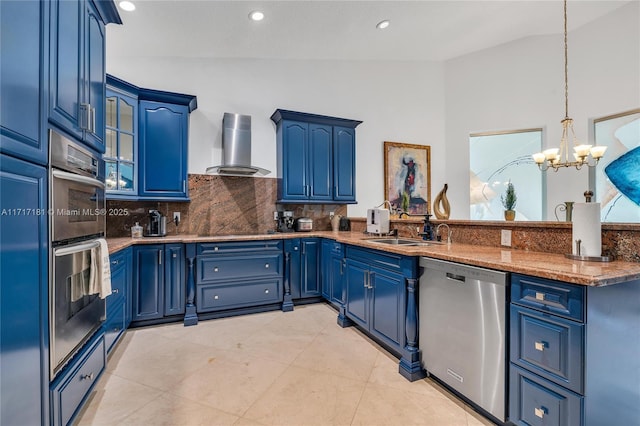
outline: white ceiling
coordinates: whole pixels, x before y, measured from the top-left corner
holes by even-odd
[[[426,60],[441,61],[529,36],[563,33],[563,4],[561,0],[529,1],[525,0],[495,1],[474,0],[368,1],[285,0],[281,1],[221,0],[133,0],[138,8],[133,12],[119,11],[125,25],[108,25],[107,56],[142,57],[146,56],[232,58],[342,59],[363,60]],[[630,2],[610,0],[573,0],[568,2],[568,24],[571,31]],[[251,22],[247,15],[253,10],[262,10],[266,16],[262,22]],[[389,19],[392,25],[385,30],[377,30],[374,25],[384,19]]]

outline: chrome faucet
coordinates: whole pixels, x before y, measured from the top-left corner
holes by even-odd
[[[441,239],[440,228],[441,226],[445,226],[447,229],[447,244],[451,244],[452,240],[451,239],[452,235],[452,231],[450,229],[449,225],[445,223],[442,223],[438,225],[436,229],[436,235],[438,240],[440,241]]]

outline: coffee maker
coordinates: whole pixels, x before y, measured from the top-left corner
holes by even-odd
[[[276,219],[277,223],[277,232],[294,232],[294,220],[292,211],[278,211]]]
[[[147,226],[147,231],[145,236],[150,237],[161,237],[166,236],[166,217],[162,215],[159,211],[155,210],[149,210],[149,222]]]

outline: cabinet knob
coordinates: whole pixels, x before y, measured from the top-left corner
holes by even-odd
[[[217,247],[216,245],[214,248],[214,251],[218,251],[219,249],[218,245]]]
[[[112,294],[117,294],[119,293],[119,289],[116,288],[112,290]]]
[[[177,254],[175,253],[173,253],[172,256],[173,258],[177,258]]]
[[[267,288],[265,291],[265,294],[269,294],[269,290]]]
[[[116,260],[115,260],[111,262],[111,264],[116,265],[120,262]]]
[[[113,332],[117,332],[116,333],[120,331],[120,329],[116,327],[113,329]]]
[[[297,251],[298,249],[297,245],[295,248],[294,246],[294,251]]]
[[[218,300],[219,298],[219,296],[218,295],[214,295],[214,300]]]
[[[536,292],[535,295],[535,299],[540,301],[544,301],[545,299],[545,293],[541,292]]]
[[[536,408],[538,407],[534,408],[534,413],[536,417],[543,418],[546,413],[546,409],[544,407]]]
[[[544,351],[546,344],[545,342],[535,342],[534,345],[536,350],[540,351]]]
[[[219,270],[219,268],[218,267],[214,267],[213,271],[216,272],[220,271]]]
[[[269,263],[265,264],[265,268],[267,268],[267,269],[271,266],[268,264]]]
[[[80,380],[89,380],[89,381],[93,380],[94,375],[93,371],[92,373],[83,375],[80,376]]]

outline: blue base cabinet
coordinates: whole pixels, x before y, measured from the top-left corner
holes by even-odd
[[[48,306],[48,231],[47,200],[47,171],[44,167],[23,161],[0,153],[0,373],[0,386],[1,396],[0,425],[47,424],[49,415],[48,398],[49,381]]]
[[[284,240],[285,263],[285,275],[289,282],[291,298],[292,300],[321,297],[322,293],[321,287],[320,268],[320,262],[321,240],[318,238],[297,238]]]
[[[138,326],[141,321],[160,320],[167,317],[185,314],[186,293],[186,285],[185,250],[183,244],[152,244],[150,245],[141,245],[133,247],[133,272],[132,323]]]
[[[601,287],[582,286],[512,273],[511,292],[509,420],[516,425],[555,425],[572,426],[612,424],[637,424],[640,420],[640,340],[637,325],[640,318],[640,280]]]
[[[105,343],[107,354],[111,352],[120,338],[131,323],[131,302],[132,280],[132,248],[130,247],[110,255],[112,294],[106,298],[106,320],[103,326],[105,337]]]
[[[196,311],[200,314],[228,311],[283,303],[283,242],[279,240],[268,240],[266,241],[246,241],[196,244]]]
[[[417,307],[416,303],[417,269],[417,258],[346,245],[346,263],[343,280],[346,291],[345,299],[344,316],[359,326],[401,357],[399,370],[402,375],[412,381],[426,376],[420,365],[420,358],[417,346]]]
[[[345,265],[344,250],[344,245],[335,241],[323,238],[321,252],[321,268],[322,294],[324,298],[337,308],[344,306],[345,300],[345,295],[343,283],[343,273]]]
[[[276,125],[277,150],[278,188],[277,203],[320,203],[324,204],[337,203],[345,204],[356,202],[355,189],[355,129],[361,121],[277,109],[270,118]]]

